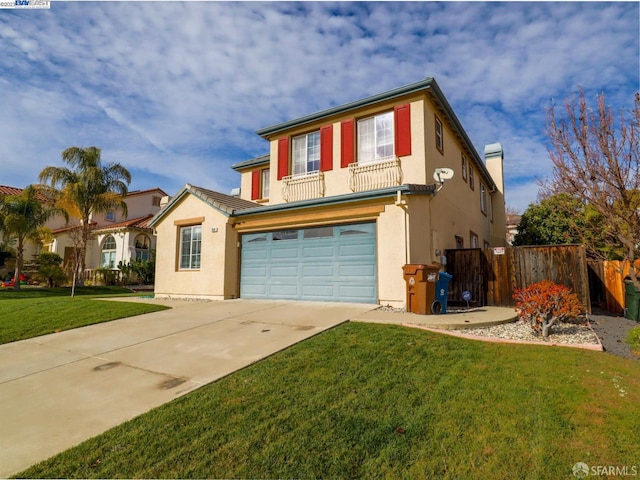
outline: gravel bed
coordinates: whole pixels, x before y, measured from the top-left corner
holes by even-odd
[[[581,344],[599,344],[598,338],[586,320],[581,323],[562,323],[554,325],[548,338],[544,338],[533,331],[529,325],[520,320],[509,323],[486,327],[472,328],[456,330],[457,333],[478,336],[511,340],[518,340],[548,343]],[[403,308],[397,308],[389,306],[382,306],[377,310],[388,312],[403,313],[407,311]],[[463,310],[449,309],[450,313],[461,313],[465,311],[473,311],[465,309]]]
[[[598,344],[598,338],[590,327],[587,322],[581,323],[560,323],[553,326],[549,335],[546,339],[534,332],[529,325],[519,320],[509,323],[487,327],[466,329],[457,331],[458,333],[493,338],[513,340],[533,341],[547,343],[582,344]]]

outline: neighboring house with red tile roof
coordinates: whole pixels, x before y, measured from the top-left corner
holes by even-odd
[[[120,260],[124,263],[134,260],[151,258],[156,244],[154,233],[148,224],[154,214],[160,211],[162,198],[168,196],[161,188],[130,191],[125,198],[128,212],[125,218],[120,211],[110,211],[92,215],[93,235],[88,244],[85,277],[90,278],[93,270],[100,268],[116,269]],[[52,232],[52,241],[41,247],[30,245],[25,259],[29,260],[41,250],[55,252],[63,258],[66,266],[72,265],[74,248],[73,235],[75,228],[73,218],[68,224],[63,217],[59,216],[48,222],[47,226]],[[23,189],[0,185],[0,195],[19,194]]]

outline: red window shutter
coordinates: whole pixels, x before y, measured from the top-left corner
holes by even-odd
[[[396,156],[406,156],[411,154],[411,129],[410,108],[410,104],[405,104],[403,105],[399,105],[394,108],[395,114],[394,118],[395,120],[394,130],[395,136],[395,152]]]
[[[333,167],[333,125],[328,125],[320,128],[320,171],[331,171]]]
[[[255,170],[252,172],[251,193],[251,200],[255,200],[261,198],[260,186],[261,172],[260,170]]]
[[[341,168],[346,168],[349,164],[354,162],[355,150],[355,120],[353,119],[341,122]]]
[[[283,137],[278,140],[278,164],[277,179],[280,180],[285,176],[289,175],[289,137]]]

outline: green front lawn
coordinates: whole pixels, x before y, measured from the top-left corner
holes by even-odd
[[[571,478],[573,464],[635,466],[640,458],[640,372],[635,363],[603,353],[566,348],[489,344],[396,326],[346,323],[147,413],[25,471],[18,477],[39,478],[446,478],[514,479]]]
[[[0,344],[16,341],[56,332],[122,318],[167,309],[163,306],[139,303],[107,302],[92,299],[96,297],[132,295],[132,291],[119,287],[83,287],[76,290],[76,297],[70,297],[71,290],[67,288],[44,289],[40,288],[25,288],[18,291],[6,288],[0,290]]]

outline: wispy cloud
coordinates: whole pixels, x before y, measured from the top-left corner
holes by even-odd
[[[230,164],[266,152],[267,144],[253,132],[257,129],[432,76],[437,79],[479,152],[485,144],[501,140],[506,152],[505,167],[508,202],[522,210],[535,198],[535,179],[549,175],[544,134],[544,110],[553,100],[560,102],[581,84],[590,92],[604,90],[615,107],[628,105],[639,84],[639,8],[637,3],[547,2],[534,3],[422,2],[256,3],[250,2],[55,2],[49,11],[0,11],[0,183],[22,186],[35,180],[42,166],[58,163],[60,151],[71,145],[100,145],[105,160],[119,161],[134,171],[134,189],[159,185],[172,193],[188,181],[227,191],[240,181]]]

